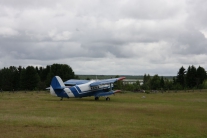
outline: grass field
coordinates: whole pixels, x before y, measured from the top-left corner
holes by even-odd
[[[32,92],[22,93],[24,92],[11,93],[5,92],[0,94],[0,138],[54,138],[61,137],[59,138],[78,137],[99,137],[103,138],[114,137],[124,138],[128,137],[149,138],[207,138],[207,91],[204,92],[188,92],[147,94],[139,93],[132,93],[116,94],[115,96],[111,96],[111,101],[105,101],[105,98],[102,98],[98,101],[94,101],[94,97],[90,97],[79,99],[65,99],[61,101],[56,97],[51,96],[49,93],[43,92],[35,93],[37,92]]]

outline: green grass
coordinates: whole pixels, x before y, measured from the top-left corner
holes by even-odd
[[[54,138],[58,137],[62,138],[75,137],[100,137],[104,138],[113,137],[120,137],[159,138],[203,138],[207,137],[207,91],[203,92],[188,92],[147,94],[139,93],[132,93],[116,94],[115,96],[111,96],[111,101],[105,101],[105,98],[102,98],[98,101],[94,101],[94,97],[90,97],[79,99],[64,99],[61,102],[58,97],[54,97],[45,92],[29,92],[25,93],[21,92],[15,93],[7,93],[9,92],[0,93],[0,138],[25,138],[29,137],[48,138]]]

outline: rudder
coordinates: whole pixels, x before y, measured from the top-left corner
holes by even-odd
[[[55,76],[55,78],[54,76],[51,82],[50,89],[51,96],[52,95],[57,96],[63,98],[64,97],[68,97],[68,96],[65,91],[64,88],[65,90],[65,86],[62,80],[59,76]]]
[[[64,89],[65,87],[65,86],[62,80],[59,76],[55,76],[55,78],[54,76],[51,82],[51,87],[54,89]]]

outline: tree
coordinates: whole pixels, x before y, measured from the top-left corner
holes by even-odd
[[[113,89],[121,89],[123,84],[121,81],[117,81],[112,85],[114,85]],[[113,78],[119,78],[121,76],[117,75]]]
[[[1,71],[2,75],[1,73],[1,81],[2,89],[8,91],[8,90],[12,90],[13,86],[12,82],[13,82],[11,69],[7,68],[3,68]]]
[[[175,83],[177,84],[173,85],[172,89],[175,90],[182,90],[183,88],[179,83]]]
[[[60,76],[58,77],[62,78],[63,81],[65,81],[69,79],[74,79],[75,77],[75,75],[72,69],[69,65],[63,64],[55,64],[51,65],[50,71],[47,77],[47,84],[49,87],[52,78],[55,76]]]
[[[51,78],[57,75],[61,77],[63,80],[63,81],[74,78],[79,79],[77,75],[76,77],[71,67],[65,64],[52,64],[54,65],[49,65],[45,67],[47,68],[41,67],[37,67],[29,66],[25,68],[20,67],[22,66],[17,67],[11,66],[8,68],[6,68],[0,69],[0,89],[7,90],[7,91],[16,90],[33,90],[38,88],[39,89],[44,89],[50,85]]]
[[[174,86],[177,82],[176,83],[176,79],[177,78],[173,77],[173,84]]]
[[[204,80],[202,84],[202,88],[205,89],[207,89],[207,80]]]
[[[124,90],[129,91],[134,91],[135,89],[135,85],[131,84],[125,84],[124,86]]]
[[[197,69],[196,74],[196,82],[197,86],[201,85],[207,77],[207,76],[206,72],[204,68],[199,66]]]
[[[164,86],[165,90],[169,90],[173,89],[173,81],[171,81],[167,79],[165,79],[165,88]]]
[[[1,71],[1,79],[0,77],[1,81],[0,79],[1,88],[4,90],[9,90],[11,91],[19,89],[19,72],[17,68],[13,66],[8,67],[10,68],[3,68]]]
[[[13,76],[12,74],[13,78],[12,81],[13,89],[14,90],[19,90],[20,88],[20,77],[21,67],[17,67],[19,68],[12,66],[10,68],[12,71]]]
[[[26,90],[27,88],[27,83],[26,70],[25,68],[22,68],[20,76],[20,84],[21,90]]]
[[[143,78],[143,84],[149,84],[151,79],[151,77],[148,73],[148,75],[145,74]]]
[[[148,75],[145,74],[143,78],[143,85],[140,87],[145,90],[149,90],[151,87],[151,77],[148,73]]]
[[[88,78],[87,76],[86,80],[90,80],[89,76]]]
[[[176,82],[182,86],[184,89],[185,85],[185,76],[186,72],[184,67],[182,66],[179,70],[176,77]]]
[[[2,75],[2,70],[0,70],[0,92],[2,88],[2,79],[3,81],[2,77],[3,73]]]
[[[165,82],[163,77],[161,77],[160,82],[160,86],[162,90],[165,86]]]
[[[196,85],[196,68],[192,65],[193,66],[189,66],[186,74],[186,82],[188,87],[191,88],[195,87]]]
[[[22,70],[21,77],[21,83],[22,89],[31,90],[32,90],[36,89],[40,80],[38,73],[37,73],[35,68],[32,66],[28,66],[27,68]]]
[[[157,74],[155,75],[154,75],[151,81],[151,89],[156,90],[160,89],[160,78]]]
[[[42,68],[42,71],[40,71],[40,78],[42,82],[46,82],[48,74],[50,73],[51,67],[50,65],[47,65],[46,68]],[[41,69],[40,68],[40,70],[41,70]]]

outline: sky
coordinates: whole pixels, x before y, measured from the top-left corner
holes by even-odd
[[[39,66],[46,67],[46,65],[51,65],[55,63],[62,64],[68,64],[76,74],[111,75],[142,75],[146,74],[164,76],[176,76],[178,71],[182,66],[186,69],[193,64],[197,68],[199,65],[207,70],[207,0],[181,0],[177,1],[173,0],[43,0],[39,1],[35,0],[0,0],[0,69],[11,66],[20,66],[24,67],[31,66]]]

